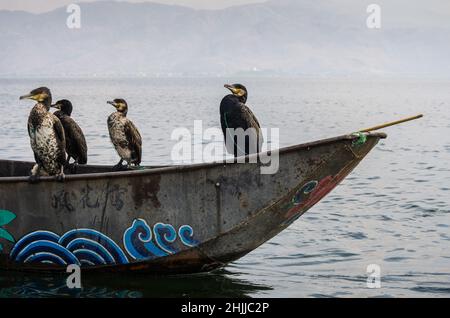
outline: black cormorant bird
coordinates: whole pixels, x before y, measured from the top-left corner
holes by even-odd
[[[121,99],[116,99],[113,101],[106,102],[114,107],[115,107],[117,111],[110,115],[107,122],[111,141],[113,144],[117,152],[121,158],[120,162],[114,167],[121,170],[123,161],[127,161],[127,169],[132,165],[139,166],[142,158],[142,139],[138,130],[131,120],[127,119],[128,106],[125,100]]]
[[[263,138],[260,125],[256,117],[250,109],[245,105],[248,95],[247,89],[242,84],[227,85],[224,86],[233,93],[224,97],[220,105],[221,123],[222,128],[226,144],[227,151],[237,157],[260,152],[263,144]],[[242,128],[245,133],[245,145],[243,137],[239,138],[235,135],[239,132],[238,128]],[[231,131],[227,130],[228,128],[236,130],[233,135]]]
[[[51,106],[59,110],[54,112],[54,115],[59,118],[64,128],[66,144],[66,151],[68,155],[67,160],[67,165],[69,165],[70,158],[73,158],[75,162],[74,163],[73,172],[76,168],[76,165],[81,164],[87,164],[87,146],[85,137],[82,130],[76,122],[70,117],[73,109],[72,103],[69,101],[64,99],[59,101]]]
[[[31,145],[37,165],[33,169],[31,174],[30,181],[35,182],[39,177],[42,167],[46,173],[52,176],[56,176],[58,181],[64,181],[64,166],[66,162],[65,141],[64,129],[59,119],[49,111],[51,105],[52,99],[51,93],[49,89],[45,87],[41,87],[32,91],[28,94],[20,97],[20,99],[30,99],[38,102],[32,109],[29,115],[28,122],[28,131]]]

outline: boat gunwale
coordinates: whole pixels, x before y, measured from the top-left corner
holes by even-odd
[[[66,181],[95,180],[128,177],[139,177],[157,174],[176,173],[199,170],[207,168],[213,168],[218,166],[236,164],[236,159],[235,158],[230,159],[216,162],[174,166],[164,166],[140,170],[117,172],[91,173],[71,175],[66,175],[65,180]],[[339,136],[282,148],[274,151],[268,151],[257,154],[253,154],[245,157],[254,161],[258,157],[270,156],[273,152],[278,152],[279,155],[314,147],[322,146],[342,141],[354,140],[360,137],[354,134],[348,134]],[[29,184],[29,176],[20,176],[18,177],[0,177],[0,184],[15,183],[25,182]],[[380,132],[374,133],[363,133],[369,137],[373,137],[383,139],[387,138],[387,134]],[[45,182],[55,182],[55,177],[41,177],[38,184]],[[90,167],[98,167],[107,168],[112,166],[93,165]],[[0,160],[6,162],[15,162],[12,160]],[[24,163],[33,163],[31,162],[21,161]],[[243,160],[244,156],[237,159]]]

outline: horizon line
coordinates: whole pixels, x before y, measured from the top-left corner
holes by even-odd
[[[258,2],[249,3],[243,4],[225,5],[224,7],[216,8],[197,8],[193,6],[186,5],[180,4],[168,4],[160,2],[164,0],[141,0],[137,2],[132,1],[128,0],[88,0],[86,1],[74,1],[68,4],[55,7],[55,8],[43,11],[39,11],[19,9],[0,9],[0,12],[18,12],[30,14],[34,15],[38,15],[45,14],[60,10],[66,7],[71,4],[76,4],[80,6],[85,4],[89,5],[99,3],[125,3],[131,5],[157,5],[171,7],[176,7],[188,9],[196,11],[219,11],[235,7],[241,7],[260,4],[272,1],[270,0],[257,0]]]

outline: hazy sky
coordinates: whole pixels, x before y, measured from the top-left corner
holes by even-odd
[[[0,10],[4,9],[11,10],[23,10],[38,13],[47,11],[72,3],[102,1],[104,0],[0,0]],[[196,8],[207,9],[214,9],[223,8],[228,6],[260,2],[265,2],[265,0],[127,0],[127,2],[157,2],[167,4],[175,4],[188,6]]]

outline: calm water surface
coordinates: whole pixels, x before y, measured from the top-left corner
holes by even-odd
[[[376,81],[273,79],[241,79],[249,90],[249,102],[264,127],[280,127],[280,146],[286,146],[331,137],[418,113],[426,113],[425,119],[386,130],[389,135],[338,188],[284,232],[244,258],[213,274],[157,278],[138,276],[119,277],[115,276],[84,277],[84,290],[75,292],[66,290],[63,277],[47,277],[0,272],[0,297],[61,296],[104,297],[200,297],[204,296],[231,297],[450,297],[450,81]],[[129,115],[140,129],[144,139],[144,164],[170,164],[170,153],[174,142],[170,139],[172,130],[179,127],[193,128],[194,120],[202,119],[204,128],[219,126],[218,106],[224,93],[223,84],[237,79],[189,79],[71,80],[41,79],[13,80],[1,79],[0,88],[0,158],[32,160],[26,129],[27,115],[32,106],[31,102],[19,102],[18,96],[45,84],[53,90],[54,100],[68,98],[75,104],[73,116],[84,129],[90,149],[90,164],[115,164],[118,160],[109,140],[105,121],[112,109],[105,101],[117,97],[124,97],[130,105]],[[366,269],[369,264],[381,265],[382,289],[368,289]]]

